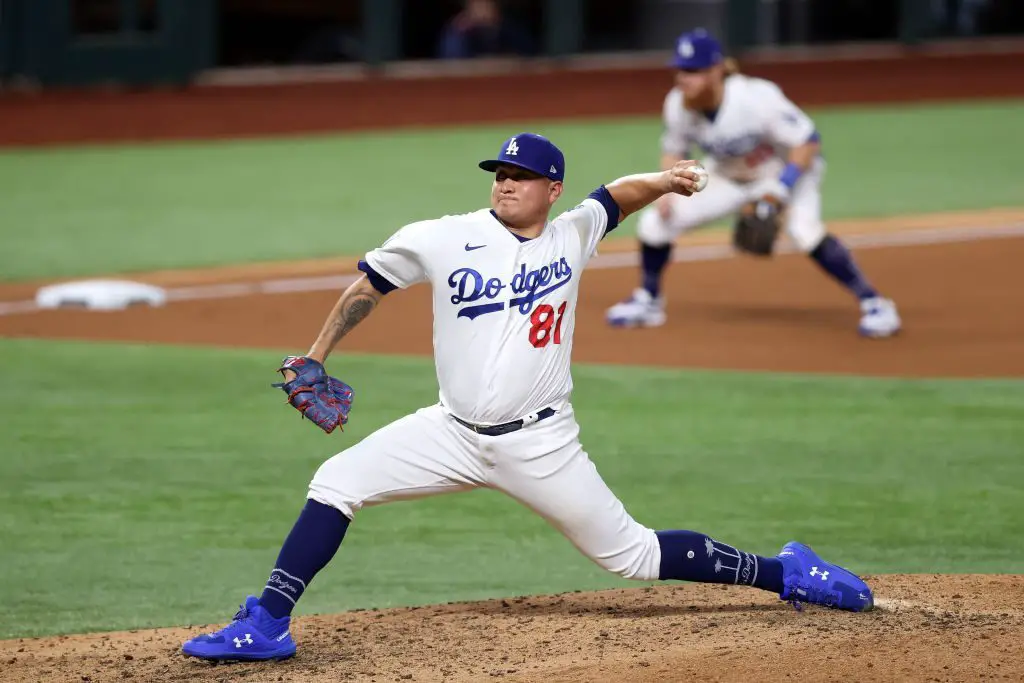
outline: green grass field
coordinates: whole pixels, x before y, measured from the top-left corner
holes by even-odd
[[[350,427],[343,435],[326,436],[297,416],[268,385],[279,354],[272,352],[0,340],[5,378],[0,393],[5,448],[0,459],[0,530],[7,581],[0,583],[1,637],[224,620],[248,591],[258,591],[304,499],[305,485],[322,460],[392,419],[437,399],[433,367],[427,359],[350,357],[343,373],[359,392]],[[1024,381],[909,381],[577,366],[576,406],[586,447],[609,483],[636,517],[654,528],[694,528],[761,553],[774,553],[783,542],[798,537],[864,572],[1024,572]],[[495,492],[475,492],[366,510],[357,519],[339,554],[303,599],[301,613],[629,585],[592,565],[546,524]]]
[[[0,152],[0,279],[88,275],[124,271],[363,253],[407,222],[479,208],[486,204],[489,179],[474,166],[515,129],[532,129],[549,135],[563,147],[569,163],[565,209],[597,185],[627,173],[654,169],[661,121],[645,118],[591,123],[546,123],[238,142],[179,144]],[[824,205],[827,217],[857,217],[1021,204],[1023,178],[1015,157],[1006,153],[1007,140],[1014,139],[1024,112],[1024,100],[998,103],[823,110],[815,113],[829,167]],[[632,232],[636,220],[629,220],[620,234]]]

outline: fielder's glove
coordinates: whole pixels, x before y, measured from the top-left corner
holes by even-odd
[[[778,203],[769,199],[762,199],[755,202],[745,205],[738,216],[733,230],[733,243],[735,248],[743,252],[759,256],[767,256],[771,255],[780,227],[780,216],[781,208]]]
[[[296,373],[296,377],[289,381],[272,384],[272,387],[283,389],[288,396],[288,402],[328,434],[347,423],[354,392],[350,386],[326,374],[325,366],[313,359],[308,357],[286,356],[278,370],[283,376],[286,369]]]

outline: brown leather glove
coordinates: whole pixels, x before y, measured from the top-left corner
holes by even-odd
[[[772,198],[764,198],[755,202],[749,203],[742,208],[735,222],[733,234],[733,245],[739,251],[758,256],[768,256],[772,254],[775,242],[780,228],[782,206]]]

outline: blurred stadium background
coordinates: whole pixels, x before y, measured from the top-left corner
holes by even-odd
[[[0,75],[6,82],[28,81],[46,85],[117,81],[140,83],[184,82],[215,69],[326,63],[381,66],[395,61],[426,60],[456,54],[442,46],[446,24],[464,9],[462,0],[168,0],[4,0],[0,5]],[[583,55],[661,53],[681,31],[701,25],[723,37],[734,53],[779,47],[908,44],[953,38],[989,38],[1024,34],[1024,6],[1013,0],[636,0],[502,0],[499,11],[504,29],[501,40],[482,52],[553,58]]]
[[[504,0],[498,40],[459,40],[451,22],[465,22],[466,3],[448,0],[0,0],[0,458],[0,552],[11,580],[0,585],[0,639],[222,621],[246,591],[260,586],[316,466],[335,451],[437,396],[430,353],[429,301],[423,291],[398,292],[344,344],[332,369],[358,390],[352,425],[329,440],[296,418],[266,386],[280,354],[305,350],[358,257],[407,221],[479,208],[489,183],[474,165],[513,130],[533,129],[553,137],[568,153],[567,203],[607,179],[656,165],[661,101],[672,80],[665,62],[676,34],[701,25],[721,35],[746,72],[774,80],[816,119],[829,163],[825,215],[905,315],[907,334],[879,345],[855,338],[852,304],[794,255],[762,263],[728,257],[721,229],[684,238],[671,273],[671,325],[630,336],[604,329],[601,311],[633,285],[633,228],[629,220],[605,247],[608,268],[586,276],[578,314],[576,409],[591,456],[634,515],[651,525],[699,528],[765,554],[795,536],[869,574],[1010,574],[1005,593],[975,576],[906,594],[896,578],[879,577],[883,596],[929,601],[947,614],[962,614],[951,596],[988,595],[1001,606],[946,623],[953,631],[916,630],[931,612],[870,622],[836,621],[786,672],[828,673],[828,647],[884,650],[892,625],[917,639],[913,650],[875,668],[900,679],[976,680],[982,655],[1019,680],[1024,626],[1024,478],[1024,173],[1017,148],[1024,111],[1024,2],[1011,0]],[[592,567],[540,520],[490,492],[368,510],[300,608],[300,615],[628,585]],[[172,654],[182,632],[170,632],[143,646],[125,635],[48,662],[53,641],[1,640],[0,677],[11,680],[216,679],[221,672],[185,668]],[[96,276],[125,278],[166,288],[167,305],[106,312],[38,308],[34,295],[46,284]],[[376,648],[378,673],[435,681],[428,663],[415,664],[352,614],[348,645],[334,643],[283,671],[305,681],[336,672],[331,652]],[[618,669],[606,679],[673,680],[691,644],[665,644],[650,669]],[[500,654],[476,651],[471,663],[439,641],[431,651],[484,678]],[[638,611],[635,627],[667,632],[680,613]],[[575,664],[533,651],[547,680],[562,680]],[[608,645],[608,660],[631,657],[629,638]],[[656,600],[687,605],[691,587]],[[712,670],[750,679],[736,661]],[[775,648],[758,649],[769,680]],[[950,642],[964,646],[955,659],[941,654]],[[837,679],[873,680],[863,670]]]

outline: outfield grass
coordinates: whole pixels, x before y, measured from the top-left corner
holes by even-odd
[[[479,159],[493,154],[502,139],[522,128],[551,135],[567,152],[569,184],[559,208],[568,208],[597,185],[624,174],[654,168],[661,122],[653,117],[588,123],[543,123],[252,141],[9,151],[0,154],[0,279],[67,276],[239,262],[364,253],[406,222],[476,209],[486,204],[489,179],[474,168]],[[828,217],[857,217],[1020,204],[1024,175],[1005,145],[1016,136],[1024,110],[1024,101],[997,103],[814,111],[829,164],[824,206]],[[633,231],[635,219],[623,226],[622,235]]]
[[[358,392],[348,431],[328,437],[300,419],[268,385],[280,355],[270,352],[0,340],[5,380],[0,390],[3,452],[0,461],[0,538],[7,581],[0,583],[1,637],[224,620],[248,591],[258,591],[304,499],[305,486],[320,461],[394,418],[437,399],[433,369],[428,360],[358,356],[333,366]],[[576,406],[585,443],[604,476],[638,519],[655,528],[695,528],[760,553],[774,553],[782,543],[796,537],[863,572],[1024,572],[1024,381],[911,381],[577,366]],[[313,584],[299,613],[630,585],[599,570],[540,520],[495,492],[475,492],[366,510],[360,514],[333,565]]]

